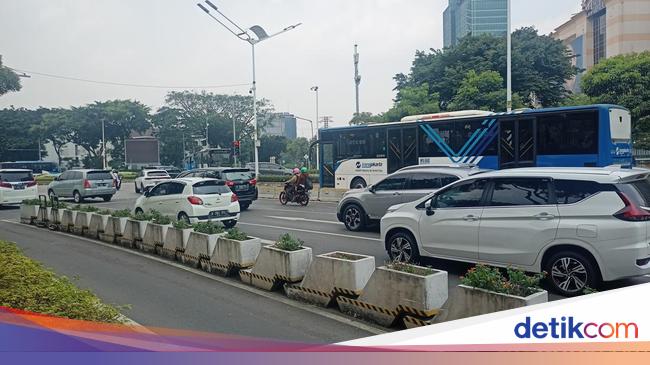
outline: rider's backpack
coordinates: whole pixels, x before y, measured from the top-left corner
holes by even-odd
[[[313,184],[310,178],[308,176],[305,180],[305,186],[306,190],[312,190],[313,188]]]

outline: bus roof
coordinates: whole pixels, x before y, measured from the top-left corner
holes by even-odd
[[[536,114],[552,112],[574,111],[596,109],[620,109],[629,111],[628,109],[619,105],[607,104],[593,104],[591,105],[575,106],[532,109],[526,109],[514,110],[510,112],[494,112],[483,115],[487,117],[494,116],[530,114]],[[320,127],[319,131],[342,130],[358,128],[371,127],[391,126],[416,123],[421,122],[439,122],[451,120],[474,118],[480,117],[480,114],[473,115],[474,111],[464,111],[463,113],[457,114],[449,113],[451,116],[438,119],[428,120],[407,120],[411,117],[405,117],[406,121],[402,121],[382,123],[377,123],[364,125],[346,126],[333,127],[325,129]],[[422,116],[427,116],[432,114],[426,114]],[[465,115],[466,112],[472,112]]]

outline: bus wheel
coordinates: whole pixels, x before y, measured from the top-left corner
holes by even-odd
[[[352,181],[350,187],[352,189],[362,189],[366,187],[367,185],[366,180],[360,177],[355,177]]]

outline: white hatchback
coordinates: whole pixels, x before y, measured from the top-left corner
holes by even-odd
[[[0,205],[13,204],[18,204],[27,199],[34,199],[38,198],[37,185],[31,170],[25,169],[0,169]]]
[[[480,262],[496,266],[515,266],[530,272],[546,272],[548,281],[554,291],[567,296],[578,295],[587,287],[596,288],[601,282],[650,274],[650,240],[648,232],[650,221],[650,170],[613,168],[526,168],[490,172],[461,180],[433,194],[414,202],[391,207],[381,221],[381,236],[391,260],[416,261],[425,256],[468,262]]]
[[[240,216],[240,208],[237,195],[232,192],[224,183],[214,179],[196,178],[180,178],[159,183],[135,201],[134,213],[156,210],[162,214],[179,220],[183,220],[189,223],[194,223],[202,221],[220,221],[228,228],[235,226]]]
[[[150,188],[163,181],[172,179],[166,170],[142,170],[139,175],[134,181],[135,189],[135,193],[144,193],[146,190],[146,188]]]

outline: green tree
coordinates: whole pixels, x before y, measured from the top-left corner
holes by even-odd
[[[57,156],[59,165],[62,165],[62,159],[61,152],[64,145],[70,142],[70,136],[72,132],[70,128],[71,124],[70,122],[71,118],[70,111],[65,109],[55,109],[43,114],[41,122],[30,129],[31,132],[41,137],[45,141],[49,141],[52,145]]]
[[[563,100],[560,104],[560,106],[573,106],[590,105],[596,102],[589,96],[583,93],[572,93]]]
[[[160,158],[163,165],[183,166],[185,148],[187,143],[191,143],[191,138],[188,134],[187,130],[180,117],[180,110],[166,107],[161,107],[152,118],[152,123],[155,129],[155,134],[159,140],[160,146]]]
[[[441,50],[417,51],[409,75],[399,74],[394,77],[398,94],[396,99],[399,103],[402,90],[428,84],[428,95],[437,95],[441,110],[449,110],[449,105],[458,92],[469,71],[473,70],[478,74],[488,71],[497,71],[504,80],[506,76],[506,38],[487,35],[465,37],[457,46]],[[548,36],[540,36],[533,27],[517,29],[512,35],[513,51],[513,71],[512,76],[513,92],[525,98],[524,103],[530,105],[530,96],[534,95],[545,106],[558,105],[567,94],[563,84],[577,74],[578,69],[571,64],[571,55],[563,43]]]
[[[16,109],[12,107],[0,111],[0,161],[30,160],[34,160],[38,159],[39,151],[39,135],[32,129],[41,123],[43,114],[47,113],[49,110],[44,108],[40,108],[36,110],[30,110],[22,108]],[[41,157],[46,156],[46,151],[41,149]],[[41,139],[41,148],[45,141]]]
[[[21,89],[21,85],[19,77],[13,70],[7,67],[2,65],[2,58],[0,55],[0,96],[1,96],[11,91],[18,91]]]
[[[439,100],[439,94],[435,93],[431,94],[429,91],[429,86],[427,83],[417,86],[409,86],[399,90],[396,101],[393,107],[384,114],[385,120],[388,121],[398,121],[402,118],[409,115],[414,115],[430,113],[436,113],[440,111]]]
[[[369,124],[387,122],[383,114],[375,115],[369,112],[360,112],[359,114],[355,114],[351,120],[350,119],[349,125],[364,125]]]
[[[473,70],[470,70],[461,84],[457,93],[448,105],[448,110],[475,110],[500,111],[506,109],[506,98],[507,90],[503,86],[503,79],[497,71],[486,71],[479,73]],[[522,106],[521,98],[517,94],[513,94],[513,107],[518,108]]]
[[[300,137],[289,141],[288,140],[285,151],[281,154],[281,158],[282,162],[285,166],[301,166],[306,165],[306,162],[304,156],[309,153],[309,146],[310,144],[308,138]]]
[[[259,161],[270,161],[270,157],[274,157],[279,158],[284,151],[287,146],[288,142],[287,138],[283,136],[271,136],[263,135],[260,139],[261,145],[259,151]]]
[[[646,51],[642,53],[617,56],[602,61],[589,70],[582,79],[582,88],[585,94],[592,98],[596,103],[608,103],[622,105],[631,111],[633,126],[633,136],[636,146],[644,148],[650,148],[650,52]]]

